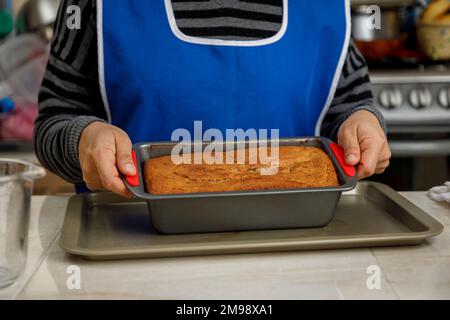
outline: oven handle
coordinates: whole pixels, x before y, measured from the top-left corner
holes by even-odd
[[[406,140],[402,141],[390,141],[389,143],[392,151],[392,155],[398,157],[421,156],[450,156],[450,140],[427,140],[423,141],[411,140]]]

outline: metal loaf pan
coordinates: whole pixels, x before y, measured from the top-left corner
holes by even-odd
[[[356,185],[355,169],[345,165],[343,152],[338,145],[327,139],[318,137],[306,137],[300,138],[280,139],[279,146],[308,146],[320,148],[326,152],[333,162],[341,185],[334,187],[308,188],[299,189],[201,193],[170,195],[154,195],[146,192],[143,172],[145,161],[152,158],[170,154],[175,142],[141,143],[133,146],[133,154],[138,172],[137,177],[128,177],[123,180],[131,192],[136,196],[147,201],[153,226],[159,232],[165,234],[198,233],[253,230],[302,228],[321,227],[326,225],[333,219],[335,210],[340,199],[342,192],[352,190]],[[243,142],[248,146],[249,142]]]

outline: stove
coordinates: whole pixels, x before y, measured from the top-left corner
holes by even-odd
[[[400,131],[404,132],[427,131],[434,132],[439,131],[450,132],[450,69],[444,66],[423,67],[415,70],[409,69],[387,69],[375,70],[371,72],[371,77],[373,85],[373,90],[376,104],[385,117],[388,124],[389,131],[392,132]]]
[[[412,63],[407,65],[403,62],[388,64],[384,63],[380,66],[369,65],[376,105],[384,116],[387,122],[389,142],[393,156],[390,166],[383,175],[371,177],[371,180],[382,182],[387,184],[398,190],[426,190],[433,186],[441,184],[445,181],[450,180],[450,67],[446,64],[420,64]]]

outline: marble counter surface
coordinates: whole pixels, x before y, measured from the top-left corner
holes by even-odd
[[[12,287],[0,291],[0,299],[223,299],[406,299],[425,298],[450,299],[450,204],[437,203],[429,199],[424,192],[408,192],[401,194],[431,215],[445,226],[443,233],[418,246],[361,249],[237,255],[100,262],[90,262],[67,254],[58,246],[57,241],[63,220],[68,197],[33,197],[31,217],[28,261],[25,273]],[[368,266],[375,266],[380,272],[379,288],[368,289],[367,281],[370,276],[367,272]],[[80,271],[80,288],[73,287],[72,270]]]

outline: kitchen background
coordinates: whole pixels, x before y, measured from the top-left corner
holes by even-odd
[[[360,49],[368,60],[376,103],[387,119],[389,139],[393,153],[392,165],[384,174],[370,179],[383,182],[398,190],[424,190],[450,180],[450,16],[438,19],[421,19],[422,11],[430,1],[406,0],[363,1],[352,0],[353,35]],[[33,153],[31,140],[34,120],[37,115],[37,94],[45,67],[49,42],[52,36],[52,27],[60,0],[0,0],[0,157],[16,158],[37,161]],[[73,192],[73,187],[49,172],[46,177],[38,181],[35,188],[36,194],[57,194]],[[373,19],[372,4],[381,7],[381,29],[367,29],[367,21]]]

